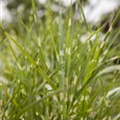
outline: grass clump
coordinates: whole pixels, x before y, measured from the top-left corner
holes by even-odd
[[[2,74],[0,75],[1,79],[0,90],[1,114],[0,116],[2,120],[78,120],[82,119],[91,120],[108,120],[110,119],[115,120],[120,119],[119,115],[120,107],[120,94],[119,96],[120,88],[120,64],[114,64],[115,60],[120,58],[119,51],[118,53],[119,45],[116,47],[112,46],[116,37],[120,31],[117,32],[110,42],[110,35],[112,31],[108,31],[102,39],[101,36],[101,31],[103,26],[96,31],[92,31],[85,21],[83,10],[82,13],[84,19],[79,21],[74,21],[73,16],[71,9],[69,14],[64,18],[61,14],[50,16],[53,13],[46,14],[46,21],[34,19],[32,23],[30,21],[26,24],[21,21],[19,22],[17,32],[11,28],[11,31],[6,31],[1,26],[1,43],[0,47],[1,51],[0,55],[2,62],[0,65]],[[84,35],[88,36],[84,42],[83,39]],[[32,14],[36,17],[35,13]]]

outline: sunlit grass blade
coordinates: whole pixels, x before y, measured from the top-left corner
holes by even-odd
[[[54,84],[46,74],[40,67],[38,67],[37,63],[25,52],[22,48],[14,39],[9,36],[10,35],[5,32],[5,34],[9,39],[10,40],[18,47],[21,51],[28,59],[31,63],[32,64],[36,67],[37,67],[38,71],[39,71],[43,78],[45,78],[45,79],[51,86],[52,87],[54,88],[52,89],[56,89],[56,86]]]

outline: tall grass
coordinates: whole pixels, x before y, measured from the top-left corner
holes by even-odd
[[[112,45],[116,39],[117,35],[119,35],[120,31],[118,30],[117,34],[110,40],[111,29],[104,35],[104,38],[101,38],[101,32],[104,26],[104,25],[96,31],[92,31],[90,27],[87,23],[81,5],[79,6],[82,11],[81,15],[83,16],[80,21],[76,21],[73,19],[73,15],[72,8],[69,12],[64,18],[62,14],[54,15],[48,9],[46,16],[46,20],[44,21],[39,20],[36,16],[36,8],[34,0],[32,0],[33,8],[33,14],[34,18],[32,22],[28,22],[27,24],[20,20],[19,21],[17,32],[11,28],[11,31],[8,31],[1,27],[2,37],[1,35],[0,56],[2,63],[0,66],[1,70],[0,81],[0,119],[3,120],[116,120],[120,119],[120,64],[114,64],[115,60],[120,58],[120,55],[118,51],[120,44],[117,47]],[[84,34],[88,36],[84,42],[83,40]],[[115,19],[111,25],[112,26],[117,18],[118,14]]]

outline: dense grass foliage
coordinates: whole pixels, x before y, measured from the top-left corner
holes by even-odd
[[[68,10],[69,13],[64,17],[60,14],[54,14],[49,11],[46,13],[46,17],[44,21],[37,19],[34,11],[33,14],[33,21],[26,23],[22,22],[19,16],[19,22],[16,26],[16,29],[9,28],[9,30],[5,30],[3,26],[1,26],[0,47],[0,56],[1,60],[0,65],[0,109],[0,119],[3,120],[116,120],[120,119],[120,66],[118,62],[114,62],[120,58],[120,46],[119,42],[115,43],[118,39],[118,37],[120,30],[117,30],[114,35],[110,36],[112,33],[112,29],[109,29],[107,33],[103,35],[101,31],[103,30],[104,25],[95,31],[92,30],[91,26],[86,23],[85,17],[80,4],[81,16],[82,16],[79,21],[75,21],[73,15],[72,10]],[[111,26],[113,26],[118,15],[117,15]],[[36,8],[33,4],[33,12]]]

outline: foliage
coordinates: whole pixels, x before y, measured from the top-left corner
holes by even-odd
[[[101,38],[102,35],[101,30],[103,29],[104,25],[95,31],[87,24],[82,10],[82,6],[80,5],[81,14],[84,18],[79,21],[75,21],[73,17],[73,13],[71,8],[69,8],[69,13],[64,17],[60,14],[54,14],[49,10],[47,11],[46,18],[44,22],[38,19],[37,18],[35,13],[36,7],[32,2],[33,15],[34,17],[32,22],[30,21],[26,23],[19,18],[19,20],[17,28],[17,32],[11,28],[11,31],[5,30],[3,26],[1,26],[1,30],[2,36],[0,36],[1,40],[0,51],[1,51],[0,56],[2,63],[0,65],[1,69],[0,92],[1,112],[0,116],[2,120],[71,120],[78,120],[82,119],[93,120],[111,119],[116,120],[120,118],[120,113],[119,115],[120,107],[120,94],[119,96],[120,88],[120,64],[114,64],[114,61],[120,58],[118,48],[120,48],[120,43],[116,47],[112,46],[120,32],[120,30],[117,31],[112,39],[109,37],[112,33],[110,28],[103,38]],[[83,38],[86,34],[87,38],[83,42]],[[114,20],[111,27],[116,21]]]

